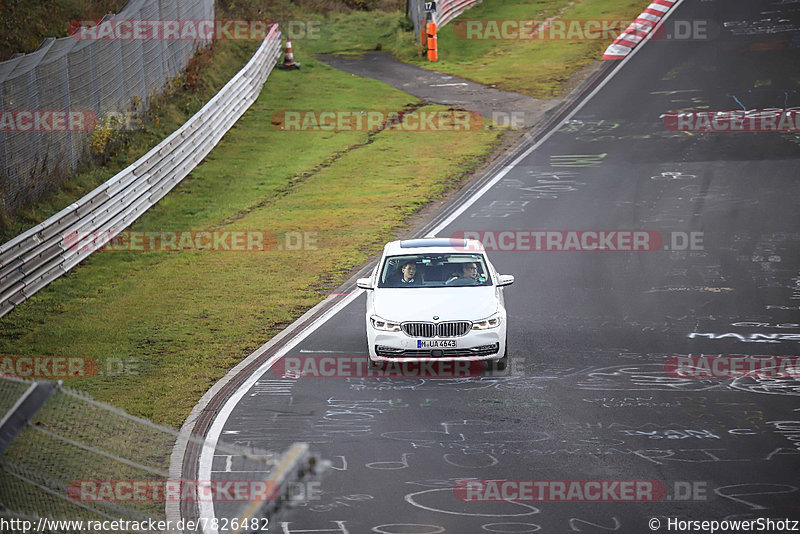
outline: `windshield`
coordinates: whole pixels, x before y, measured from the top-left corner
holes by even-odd
[[[488,271],[484,258],[481,254],[445,253],[443,254],[424,254],[402,255],[387,257],[381,269],[378,286],[399,288],[404,287],[456,287],[485,286],[492,285],[491,277]]]

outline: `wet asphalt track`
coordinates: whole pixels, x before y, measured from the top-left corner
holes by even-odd
[[[643,230],[659,232],[669,249],[674,232],[702,232],[702,250],[657,250],[649,252],[491,252],[498,271],[515,275],[517,282],[506,291],[511,368],[470,379],[281,378],[268,372],[243,398],[226,423],[221,439],[275,451],[295,441],[306,441],[332,465],[319,498],[286,513],[270,532],[428,533],[533,532],[651,532],[647,521],[658,516],[665,532],[667,518],[707,520],[800,517],[800,379],[670,379],[664,363],[674,355],[800,355],[800,135],[771,133],[689,134],[668,131],[660,116],[668,110],[757,108],[800,107],[800,3],[763,0],[686,0],[671,17],[675,19],[733,23],[708,40],[651,42],[556,134],[518,165],[439,235],[469,230]],[[474,479],[526,480],[653,480],[662,482],[670,496],[658,502],[462,502],[453,495],[457,480]],[[292,350],[289,355],[320,356],[366,355],[362,295]],[[222,479],[251,478],[236,471],[236,458],[217,456],[213,476]],[[687,501],[674,494],[688,483],[703,490]],[[226,516],[228,505],[216,504],[217,515]]]

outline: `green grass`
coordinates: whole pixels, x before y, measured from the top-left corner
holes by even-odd
[[[91,163],[37,203],[26,207],[13,217],[0,217],[0,243],[5,242],[64,208],[111,178],[177,129],[206,103],[211,98],[248,62],[256,48],[255,43],[240,41],[220,41],[212,51],[201,53],[194,58],[188,75],[177,80],[178,90],[157,100],[141,128],[128,132],[119,132],[115,137],[115,146],[109,158],[100,165]]]
[[[140,416],[179,426],[201,395],[231,368],[340,284],[349,272],[396,235],[416,210],[461,184],[466,175],[481,164],[501,139],[497,129],[462,132],[287,132],[274,129],[270,119],[278,110],[397,110],[422,104],[416,99],[387,85],[334,70],[312,59],[312,54],[326,52],[359,53],[379,47],[416,62],[416,45],[400,12],[350,12],[330,15],[321,26],[321,38],[295,41],[295,58],[304,65],[300,71],[273,71],[258,101],[193,173],[137,222],[133,230],[259,230],[280,235],[294,231],[315,232],[318,246],[310,250],[255,252],[101,252],[42,291],[0,320],[0,355],[85,356],[97,359],[101,373],[93,377],[67,380],[69,385]],[[92,169],[76,177],[70,185],[1,230],[8,237],[48,216],[110,177],[173,131],[219,89],[251,57],[253,43],[222,42],[198,69],[190,88],[164,100],[144,129],[121,139],[122,145],[105,167]],[[498,75],[511,58],[526,63],[507,78],[518,85],[536,69],[544,69],[541,79],[529,83],[530,91],[554,93],[587,53],[582,44],[570,43],[577,55],[559,56],[548,64],[545,52],[522,48],[520,43],[472,43],[446,52],[444,33],[440,41],[443,60],[432,67],[475,79]],[[506,12],[501,2],[486,0],[478,9],[491,10],[471,17],[534,16],[528,10]],[[569,18],[597,17],[600,0],[583,0]],[[106,374],[107,364],[120,360],[133,364],[128,373]],[[603,5],[638,5],[642,2],[604,0]],[[483,66],[476,57],[500,58]],[[545,8],[545,1],[525,5]]]
[[[604,50],[612,41],[547,40],[483,40],[458,38],[455,22],[451,22],[438,33],[439,62],[433,63],[418,56],[402,58],[422,67],[457,76],[502,89],[541,98],[550,98],[560,96],[572,74],[600,59]],[[565,0],[530,0],[518,2],[509,2],[502,0],[486,0],[464,13],[458,19],[538,20],[557,15],[566,20],[596,20],[615,19],[632,20],[650,3],[646,0],[579,0],[572,2]]]
[[[390,52],[401,60],[429,69],[457,76],[502,89],[541,98],[561,97],[572,74],[598,60],[612,39],[600,41],[556,40],[509,40],[465,39],[463,33],[457,34],[455,20],[438,31],[439,60],[434,63],[421,56],[418,36],[413,35],[401,12],[391,13],[358,13],[328,16],[321,28],[323,38],[318,40],[305,40],[297,44],[315,53],[357,54],[377,49]],[[511,2],[505,0],[486,0],[463,13],[458,19],[519,20],[539,20],[555,16],[570,20],[632,20],[650,3],[646,0],[525,0]]]
[[[311,19],[319,22],[319,31],[309,38],[293,41],[294,46],[311,54],[325,53],[334,54],[359,54],[370,51],[383,50],[402,58],[413,57],[419,47],[413,39],[411,23],[405,20],[404,11],[378,12],[354,12],[346,13],[329,13],[323,17],[316,15],[306,15]]]
[[[40,46],[45,38],[52,37],[58,38],[67,36],[70,21],[102,19],[105,14],[118,12],[126,4],[126,0],[2,0],[0,6],[0,61],[5,61],[16,53],[31,53]]]
[[[404,61],[508,90],[545,98],[561,95],[571,75],[599,58],[608,43],[593,41],[560,41],[542,42],[457,39],[454,33],[455,22],[445,27],[439,33],[440,60],[434,64],[419,56],[420,47],[401,11],[328,11],[322,15],[309,10],[315,5],[313,0],[289,4],[277,2],[269,8],[276,13],[263,13],[260,5],[248,0],[225,7],[219,12],[226,17],[250,17],[265,16],[305,22],[312,32],[294,40],[294,49],[297,60],[322,53],[358,54],[377,49],[388,51]],[[254,49],[254,43],[224,41],[217,44],[212,63],[195,81],[201,85],[170,98],[157,115],[159,122],[122,140],[125,145],[103,168],[94,166],[72,178],[59,189],[32,206],[25,207],[14,218],[0,218],[0,243],[8,240],[60,210],[112,176],[177,128],[206,102],[247,60]],[[538,19],[560,13],[568,0],[529,0],[511,3],[500,0],[486,0],[462,14],[461,19]],[[580,0],[564,11],[562,19],[619,19],[634,18],[648,2],[641,0]]]
[[[111,359],[136,360],[136,374],[70,379],[68,385],[91,392],[97,398],[158,422],[179,425],[202,394],[241,359],[322,298],[342,280],[344,275],[382,247],[418,208],[460,183],[463,176],[481,163],[500,135],[495,129],[466,132],[283,132],[272,127],[269,120],[278,109],[401,109],[417,100],[386,85],[340,72],[300,55],[304,67],[299,71],[274,71],[259,99],[200,167],[135,225],[134,230],[246,229],[267,231],[280,235],[292,231],[318,232],[316,250],[255,252],[100,252],[0,320],[0,354],[89,356],[98,360],[101,371]]]

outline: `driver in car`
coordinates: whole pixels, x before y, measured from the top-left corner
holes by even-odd
[[[462,269],[461,273],[454,273],[448,281],[448,283],[461,278],[471,279],[478,283],[483,282],[485,279],[479,275],[477,264],[473,262],[462,264]]]
[[[396,278],[393,285],[396,287],[415,286],[421,285],[421,280],[416,276],[417,272],[417,264],[413,261],[406,261],[401,267],[401,275]]]

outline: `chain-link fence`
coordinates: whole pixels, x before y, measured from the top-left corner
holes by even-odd
[[[194,169],[256,100],[281,53],[281,33],[277,24],[272,24],[264,37],[261,45],[247,64],[204,106],[183,125],[129,166],[73,204],[0,246],[0,317],[9,312],[16,306],[70,270],[128,226],[162,198]],[[89,238],[87,242],[79,243],[74,238],[81,235]]]
[[[47,40],[34,52],[0,63],[0,111],[4,112],[4,121],[0,126],[0,210],[13,214],[23,204],[36,200],[62,176],[76,168],[87,151],[89,137],[84,118],[92,116],[102,118],[109,114],[140,112],[169,79],[180,73],[198,48],[209,43],[210,39],[200,36],[196,39],[81,39],[79,30],[69,37]],[[214,19],[214,0],[130,0],[118,14],[105,17],[104,22],[139,20],[160,21],[209,20]],[[54,112],[81,112],[83,127],[68,124],[61,128],[54,126]]]
[[[176,522],[168,523],[165,508],[167,501],[200,500],[227,501],[240,521],[227,521],[228,529],[219,529],[220,533],[258,530],[257,519],[267,519],[294,497],[283,488],[300,477],[311,476],[321,464],[308,453],[307,444],[296,444],[283,454],[217,444],[215,454],[236,457],[238,472],[249,473],[245,481],[198,481],[169,479],[170,459],[179,432],[130,415],[118,409],[95,401],[85,395],[54,383],[28,382],[12,378],[0,379],[0,460],[0,518],[32,521],[35,525],[46,518],[45,531],[84,534],[88,521],[127,521],[134,526],[161,521],[165,528],[158,532],[203,532],[202,524],[189,528]],[[129,528],[117,530],[121,532],[145,532],[153,529]],[[200,443],[202,438],[187,437]]]
[[[406,0],[406,13],[413,25],[415,38],[419,38],[422,26],[426,21],[425,2],[422,0]]]

